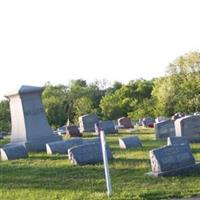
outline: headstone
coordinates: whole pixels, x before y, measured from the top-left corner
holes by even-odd
[[[2,132],[0,132],[0,139],[4,139],[4,137]]]
[[[151,118],[143,118],[142,121],[142,125],[145,127],[153,128],[154,126],[155,120]]]
[[[130,128],[134,128],[133,124],[132,123],[131,119],[130,119],[126,117],[121,117],[123,118],[119,118],[118,121],[118,126],[120,127],[129,129]]]
[[[83,132],[95,132],[95,123],[97,123],[99,121],[97,116],[94,114],[89,114],[79,117],[80,132],[82,133]]]
[[[167,140],[167,145],[176,145],[185,144],[189,144],[188,140],[187,139],[183,137],[178,137],[174,136],[172,137],[168,137]]]
[[[82,137],[82,133],[80,133],[78,126],[72,125],[68,126],[66,128],[66,135],[70,136],[71,137]]]
[[[76,165],[78,164],[79,165],[94,164],[99,163],[103,161],[102,151],[101,144],[100,142],[96,142],[98,143],[85,144],[74,147],[68,150],[68,155],[70,158],[72,163]],[[108,159],[112,159],[112,154],[108,146],[107,145],[106,151],[107,149],[107,153]]]
[[[68,154],[68,149],[69,149],[75,146],[81,145],[83,143],[82,138],[73,138],[75,139],[71,139],[63,141],[59,141],[48,143],[46,145],[47,154],[58,154],[56,153],[63,154]]]
[[[19,89],[8,94],[5,96],[9,99],[11,115],[12,127],[11,139],[11,143],[5,146],[12,146],[18,144],[24,145],[28,151],[45,151],[46,147],[46,143],[61,140],[61,137],[53,133],[53,132],[47,120],[43,106],[41,98],[41,93],[42,95],[43,88],[39,87],[29,86],[23,86],[19,88]]]
[[[155,129],[155,133],[156,139],[167,139],[167,137],[175,136],[175,128],[174,121],[170,119],[169,120],[158,122],[160,123],[155,123],[154,125]]]
[[[16,145],[14,146],[3,148],[0,149],[1,160],[4,161],[8,160],[12,160],[24,158],[27,158],[28,156],[26,149],[23,145]]]
[[[192,171],[198,168],[200,168],[200,163],[195,164],[195,160],[190,149],[189,145],[185,144],[180,144],[182,145],[173,145],[165,146],[161,148],[155,149],[151,151],[150,152],[150,157],[152,172],[146,174],[151,175],[156,177],[161,176],[174,176],[187,172]]]
[[[99,122],[95,124],[95,132],[98,133],[99,133],[99,128],[104,131],[105,134],[109,133],[111,134],[118,133],[118,130],[116,129],[114,124],[112,120],[108,120],[106,121],[99,121]]]
[[[97,138],[88,139],[84,139],[76,137],[77,138],[73,138],[68,140],[63,141],[59,141],[48,143],[46,145],[47,154],[68,154],[68,149],[70,149],[70,148],[84,144],[88,144],[95,143],[100,141],[99,137]]]
[[[119,138],[119,147],[123,149],[135,148],[140,147],[142,146],[141,142],[137,136],[131,136],[127,137]]]
[[[187,116],[180,118],[175,121],[175,130],[176,136],[181,137],[181,136],[186,138],[190,142],[200,142],[200,116],[198,115],[190,115],[192,116]]]

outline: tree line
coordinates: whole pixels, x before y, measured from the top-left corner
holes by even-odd
[[[44,84],[44,91],[42,95],[42,99],[47,117],[50,124],[53,128],[57,128],[67,123],[76,124],[78,123],[78,117],[87,113],[96,113],[100,118],[105,120],[110,119],[116,119],[123,116],[127,116],[134,120],[137,120],[144,117],[171,116],[175,113],[178,112],[190,113],[200,111],[200,54],[197,50],[183,55],[174,60],[166,69],[166,75],[162,77],[149,80],[141,79],[131,80],[126,84],[116,81],[112,86],[106,87],[106,82],[98,81],[89,84],[86,80],[81,79],[75,80],[71,80],[68,85],[53,85],[50,83]],[[10,118],[9,105],[8,101],[5,100],[0,102],[0,130],[5,131],[10,131]]]

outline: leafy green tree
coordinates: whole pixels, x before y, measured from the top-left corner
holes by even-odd
[[[10,111],[9,106],[9,102],[6,100],[2,100],[0,103],[0,131],[10,132],[11,126]]]

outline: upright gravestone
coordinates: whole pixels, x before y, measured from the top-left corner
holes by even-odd
[[[39,87],[29,86],[23,86],[19,88],[19,89],[8,94],[5,96],[9,99],[11,115],[12,128],[11,135],[11,142],[5,146],[10,146],[18,144],[25,146],[28,151],[45,151],[46,147],[46,143],[61,140],[61,137],[53,133],[53,132],[47,120],[43,106],[41,98],[41,93],[42,95],[43,88]]]
[[[80,145],[69,149],[68,151],[68,155],[70,159],[73,164],[83,165],[90,164],[95,164],[103,161],[102,150],[101,144],[100,142],[96,142],[98,143],[84,144]],[[112,159],[112,154],[108,146],[106,148],[108,159]]]
[[[143,118],[142,120],[142,124],[144,127],[148,127],[153,128],[154,126],[155,120],[152,118]]]
[[[189,146],[188,144],[183,144],[179,145],[173,145],[165,146],[161,148],[155,149],[151,151],[150,152],[150,157],[152,172],[146,173],[149,175],[156,176],[154,177],[161,176],[174,176],[191,171],[195,170],[200,168],[200,163],[196,163]]]
[[[67,126],[66,129],[66,135],[70,137],[82,137],[82,133],[80,133],[80,131],[78,127],[79,126],[73,125],[69,125],[71,126]]]
[[[117,133],[118,133],[118,131],[115,127],[115,125],[113,121],[112,120],[108,120],[106,121],[99,121],[99,122],[95,124],[95,132],[98,133],[99,133],[99,129],[104,131],[105,134],[110,133],[110,134]]]
[[[141,142],[137,136],[129,136],[127,137],[119,138],[119,147],[123,149],[127,149],[140,147],[142,146]]]
[[[169,119],[169,120],[162,121],[158,123],[155,123],[154,125],[155,129],[155,133],[156,139],[167,139],[168,137],[175,136],[175,128],[174,121]]]
[[[94,132],[95,130],[95,123],[97,123],[99,121],[97,116],[94,114],[89,114],[79,117],[80,132],[82,133],[83,132]]]
[[[130,119],[126,117],[122,117],[118,119],[118,126],[126,129],[126,128],[130,129],[128,128],[134,128],[133,124],[132,123],[131,119]]]
[[[189,140],[187,141],[194,142],[200,142],[200,116],[198,115],[190,115],[192,116],[187,116],[180,118],[175,121],[175,130],[176,136],[180,137],[181,136],[182,136]]]

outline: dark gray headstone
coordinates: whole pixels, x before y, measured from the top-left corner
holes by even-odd
[[[69,156],[72,163],[74,164],[83,165],[90,164],[94,164],[98,163],[103,162],[103,158],[102,154],[101,143],[98,142],[98,143],[85,144],[78,146],[72,148],[68,150],[68,156]],[[112,159],[112,154],[108,146],[106,148],[107,152],[108,160]]]
[[[179,144],[177,145],[184,144],[189,144],[188,140],[187,139],[183,137],[178,137],[174,136],[172,137],[168,137],[167,140],[167,145],[176,145]]]
[[[154,124],[155,132],[156,139],[167,139],[167,137],[175,136],[175,128],[174,121],[172,120],[165,120],[167,121],[162,121],[158,123],[156,123]]]
[[[175,128],[176,136],[181,137],[181,136],[186,138],[191,142],[200,142],[200,116],[198,115],[190,115],[192,116],[187,116],[180,118],[175,121]]]
[[[150,157],[152,172],[148,173],[148,175],[159,176],[173,176],[190,171],[191,171],[197,168],[200,168],[200,163],[196,164],[190,148],[188,144],[182,144],[180,145],[173,145],[165,146],[161,148],[155,149],[151,151],[150,152]]]
[[[11,142],[8,146],[17,145],[15,144],[26,146],[27,151],[45,151],[46,147],[46,143],[61,140],[61,137],[53,133],[53,132],[47,120],[43,106],[41,98],[41,93],[42,95],[43,88],[39,87],[29,86],[22,86],[16,91],[10,93],[5,96],[9,99],[12,125]]]
[[[105,134],[110,133],[110,134],[114,133],[118,133],[118,131],[115,127],[115,125],[113,121],[112,120],[109,120],[105,121],[99,121],[99,122],[95,124],[95,132],[98,133],[99,128],[104,131]]]
[[[121,117],[123,118],[119,118],[118,121],[118,126],[124,128],[129,128],[127,129],[131,128],[135,128],[134,127],[132,123],[131,119],[130,119],[126,117]]]
[[[80,132],[82,133],[83,132],[94,132],[95,130],[95,123],[97,123],[99,121],[97,116],[94,114],[89,114],[79,117]]]
[[[153,128],[154,127],[155,119],[151,118],[143,118],[142,121],[142,125],[145,127],[149,127]]]
[[[124,149],[135,148],[140,147],[142,146],[141,142],[137,136],[131,136],[127,137],[119,138],[119,144],[120,148]]]
[[[71,137],[82,137],[82,133],[80,133],[78,126],[74,125],[70,125],[72,126],[67,126],[66,129],[66,135],[70,136]]]
[[[58,141],[46,144],[47,155],[48,154],[55,154],[57,153],[62,154],[66,154],[68,153],[68,149],[69,149],[75,146],[81,145],[83,143],[82,138],[73,138],[75,139],[71,139],[63,141]]]
[[[25,147],[22,145],[16,145],[14,146],[13,146],[5,148],[1,148],[0,151],[1,159],[2,161],[11,160],[26,158],[28,157],[28,154]]]

